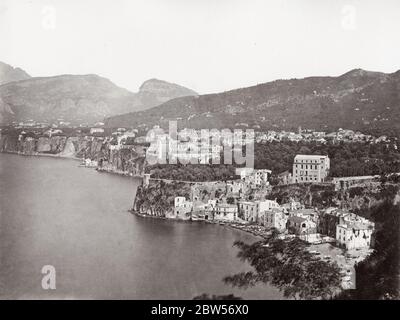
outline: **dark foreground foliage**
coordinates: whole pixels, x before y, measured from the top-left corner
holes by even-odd
[[[239,273],[224,278],[224,282],[240,288],[246,288],[261,283],[270,284],[282,291],[285,297],[295,299],[326,299],[330,298],[340,290],[340,270],[337,264],[323,261],[319,258],[311,254],[307,249],[307,243],[297,238],[284,240],[278,238],[278,233],[273,231],[271,235],[265,240],[251,244],[247,244],[241,241],[235,242],[235,246],[239,248],[238,256],[241,260],[246,261],[253,267],[253,271]]]
[[[356,265],[356,290],[347,290],[337,297],[339,299],[361,299],[365,300],[388,299],[400,299],[400,291],[399,293],[400,280],[400,204],[393,204],[393,200],[387,200],[380,204],[362,213],[375,221],[377,230],[375,234],[375,249],[373,253],[363,261]]]

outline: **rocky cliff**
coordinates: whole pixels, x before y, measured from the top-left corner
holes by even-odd
[[[280,203],[284,203],[288,202],[292,199],[308,206],[323,208],[331,206],[345,208],[357,212],[362,211],[366,211],[382,203],[388,199],[394,199],[399,189],[399,185],[390,183],[382,184],[378,181],[365,184],[361,184],[346,190],[334,191],[333,185],[325,184],[317,185],[301,184],[282,186],[274,186],[271,192],[267,197],[270,199],[275,199]]]
[[[176,84],[157,79],[149,79],[141,85],[133,100],[135,108],[132,112],[145,110],[162,104],[172,99],[183,97],[197,97],[198,95],[195,91]],[[124,126],[128,127],[132,126],[131,119],[136,117],[131,113],[127,114],[117,115],[106,119],[106,123],[108,127],[119,127]]]
[[[20,134],[0,134],[0,152],[16,153],[26,155],[48,155],[71,158],[89,159],[98,162],[98,169],[101,171],[113,172],[126,175],[143,175],[146,166],[145,157],[146,148],[140,145],[123,146],[122,148],[117,148],[111,144],[111,139],[102,137],[82,136],[73,137],[61,136],[54,136],[50,137],[42,136],[37,137]]]
[[[183,196],[189,199],[190,197],[191,188],[189,184],[180,182],[173,182],[156,181],[152,180],[148,185],[142,185],[137,188],[136,196],[134,202],[133,209],[136,213],[160,217],[166,217],[172,214],[174,210],[174,199],[178,196]]]

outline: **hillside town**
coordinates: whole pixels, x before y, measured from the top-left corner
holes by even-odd
[[[331,131],[310,129],[306,129],[299,127],[296,131],[276,130],[272,130],[264,131],[260,129],[254,128],[255,136],[255,142],[260,143],[266,143],[275,141],[279,142],[284,141],[303,142],[334,143],[338,143],[342,142],[353,143],[357,142],[362,143],[395,143],[396,138],[391,138],[386,135],[375,136],[352,130],[340,128]],[[151,130],[156,134],[161,127],[157,125],[150,127],[136,126],[138,127],[123,127],[117,128],[113,131],[105,126],[105,122],[96,122],[94,123],[82,122],[78,125],[60,118],[50,123],[37,121],[31,119],[21,122],[14,121],[8,126],[17,130],[27,129],[38,134],[43,134],[48,131],[57,131],[53,134],[66,135],[63,129],[67,129],[68,132],[72,130],[77,133],[88,130],[92,136],[92,134],[104,135],[107,136],[109,131],[113,135],[127,131],[131,131],[136,132],[137,136],[141,136]],[[194,131],[199,137],[201,130],[193,129],[184,128],[181,131],[182,137]],[[248,129],[245,125],[242,129]],[[142,134],[137,134],[140,130]]]
[[[336,261],[343,270],[342,288],[351,288],[354,284],[354,265],[369,255],[373,248],[375,227],[374,223],[346,209],[335,207],[316,208],[293,199],[282,203],[268,197],[272,189],[271,176],[275,174],[277,186],[287,186],[301,184],[312,184],[332,187],[335,191],[348,189],[361,184],[372,184],[379,179],[379,175],[341,177],[329,177],[331,164],[328,155],[319,155],[297,154],[293,159],[292,170],[274,173],[268,169],[236,168],[236,178],[225,181],[190,182],[190,195],[176,194],[172,210],[167,210],[163,218],[187,221],[201,221],[226,225],[264,237],[273,229],[277,230],[282,238],[298,237],[310,244],[310,252],[328,261]],[[224,146],[233,146],[240,149],[248,143],[268,143],[288,141],[299,143],[312,141],[322,144],[350,143],[393,144],[397,148],[396,141],[392,141],[386,136],[375,137],[350,130],[341,129],[330,133],[319,131],[299,129],[298,133],[282,131],[256,132],[254,136],[244,134],[237,132],[211,131],[204,141],[201,130],[184,129],[174,138],[156,125],[145,135],[135,128],[116,128],[112,130],[105,128],[103,122],[91,127],[71,127],[61,121],[57,124],[49,127],[31,122],[18,124],[12,128],[3,128],[6,135],[11,129],[18,133],[18,139],[26,144],[28,139],[42,141],[62,137],[80,136],[87,140],[92,140],[107,146],[107,152],[83,153],[81,166],[126,175],[142,175],[144,186],[161,179],[154,178],[151,173],[126,171],[122,161],[122,169],[116,168],[111,159],[113,154],[127,151],[136,153],[146,157],[147,163],[153,158],[157,164],[166,159],[171,163],[183,160],[187,163],[208,164],[220,161]],[[39,148],[41,152],[52,152],[51,142],[48,149]],[[138,210],[138,214],[153,215],[151,213]],[[133,161],[133,166],[138,166],[133,159],[128,157],[127,161]],[[213,139],[222,144],[212,144]]]
[[[304,314],[298,301],[400,300],[400,58],[400,44],[395,40],[400,29],[400,1],[352,1],[161,1],[64,1],[0,0],[0,33],[3,44],[0,59],[0,300],[138,300],[138,307],[129,310],[140,319],[209,318],[243,315],[245,319],[261,312],[271,315],[270,301],[296,301],[294,315]],[[277,315],[287,315],[286,309],[278,306]],[[353,309],[360,316],[367,308]],[[336,307],[342,317],[349,314]]]
[[[271,186],[268,180],[272,170],[260,169],[237,169],[238,179],[224,182],[220,181],[212,182],[195,183],[191,184],[189,197],[176,193],[173,209],[165,212],[164,218],[188,221],[202,221],[225,225],[249,232],[262,237],[270,233],[272,229],[279,231],[280,237],[285,238],[297,237],[309,243],[312,253],[330,261],[336,261],[343,271],[342,288],[351,288],[354,284],[354,264],[361,261],[372,252],[374,237],[375,224],[349,210],[336,207],[314,208],[294,200],[279,204],[276,200],[266,199],[271,190]],[[329,163],[329,157],[314,155],[297,155],[293,161],[293,176],[290,184],[302,183],[331,184],[339,182],[328,181]],[[144,186],[153,183],[149,174],[145,174],[143,181]],[[368,179],[360,179],[362,184]],[[150,211],[144,215],[153,215]]]
[[[292,131],[275,131],[271,130],[266,132],[257,132],[256,137],[256,142],[263,143],[277,141],[292,141],[296,142],[305,141],[312,141],[322,143],[324,144],[330,142],[336,143],[343,142],[368,142],[373,143],[390,142],[390,139],[385,135],[377,137],[357,131],[339,128],[338,130],[330,132],[313,130],[314,129],[302,129],[300,126],[297,133]]]

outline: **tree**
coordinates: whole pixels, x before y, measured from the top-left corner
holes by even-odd
[[[310,154],[311,152],[311,150],[306,146],[302,146],[299,150],[299,154]]]
[[[340,270],[336,263],[326,262],[311,254],[307,249],[307,243],[297,238],[291,239],[282,239],[278,238],[278,233],[275,229],[268,238],[250,245],[240,241],[235,242],[235,246],[239,248],[238,256],[241,260],[246,261],[254,268],[254,271],[244,272],[225,277],[224,282],[240,288],[247,288],[255,285],[258,283],[268,283],[276,287],[283,292],[284,296],[288,298],[301,299],[327,299],[332,297],[340,291]]]
[[[235,202],[235,198],[233,197],[228,197],[227,199],[227,203],[230,204],[234,204]]]
[[[400,236],[399,232],[400,228],[400,204],[392,204],[396,195],[389,194],[384,201],[369,209],[363,211],[363,216],[370,218],[379,226],[374,236],[375,240],[374,252],[364,260],[355,265],[356,275],[356,286],[355,290],[347,290],[335,298],[340,299],[358,299],[367,300],[371,299],[375,300],[380,299],[400,299],[400,249],[399,251]]]

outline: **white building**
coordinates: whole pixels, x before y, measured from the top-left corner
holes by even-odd
[[[289,201],[289,202],[282,204],[281,206],[285,212],[289,212],[298,210],[303,209],[304,209],[304,205],[299,202],[300,201],[295,201],[291,198]]]
[[[315,222],[305,217],[297,216],[292,216],[288,218],[288,222],[287,226],[290,233],[295,234],[299,236],[303,235],[307,235],[316,233],[316,230],[317,226]]]
[[[274,228],[281,232],[286,230],[287,220],[288,222],[288,216],[281,210],[277,209],[273,209],[269,211],[264,211],[263,216],[264,214],[264,226],[268,228]]]
[[[189,219],[190,217],[190,213],[192,212],[193,204],[191,201],[187,201],[185,197],[175,197],[174,202],[174,217],[180,219]]]
[[[226,190],[227,194],[235,194],[240,195],[241,191],[242,193],[243,186],[242,181],[237,181],[233,180],[226,183]]]
[[[227,221],[235,221],[237,218],[238,209],[237,205],[224,203],[222,204],[217,204],[214,208],[214,220]]]
[[[359,248],[368,248],[371,246],[371,242],[372,234],[374,230],[374,224],[371,222],[365,222],[353,221],[351,222],[347,222],[342,224],[338,224],[336,228],[336,238],[338,245],[343,247],[347,249],[347,250]]]
[[[244,168],[239,167],[241,168],[236,168],[235,171],[236,175],[240,176],[241,179],[243,179],[247,176],[251,174],[251,172],[255,169],[251,168],[243,167]]]
[[[236,174],[239,174],[242,180],[247,185],[251,187],[258,187],[265,186],[269,185],[268,178],[268,174],[269,176],[272,172],[273,171],[266,169],[262,169],[242,168],[237,168],[236,170]]]
[[[323,182],[327,177],[329,172],[330,166],[330,160],[328,156],[316,155],[298,155],[294,158],[293,169],[293,183],[312,182]]]
[[[45,131],[44,134],[45,135],[49,136],[50,138],[54,135],[58,134],[62,134],[64,132],[60,129],[56,129],[50,128],[50,129]]]
[[[102,128],[91,128],[90,130],[90,134],[99,133],[104,133],[104,129]]]
[[[254,184],[256,187],[263,185],[269,185],[268,178],[268,174],[269,176],[272,172],[271,170],[263,169],[257,169],[259,170],[254,170],[251,176],[251,180]]]
[[[259,213],[272,210],[274,208],[278,208],[280,207],[278,203],[276,201],[272,200],[265,200],[263,201],[243,201],[239,202],[239,209],[242,214],[243,214],[244,220],[251,222],[263,222],[260,220],[263,220],[262,215]]]

